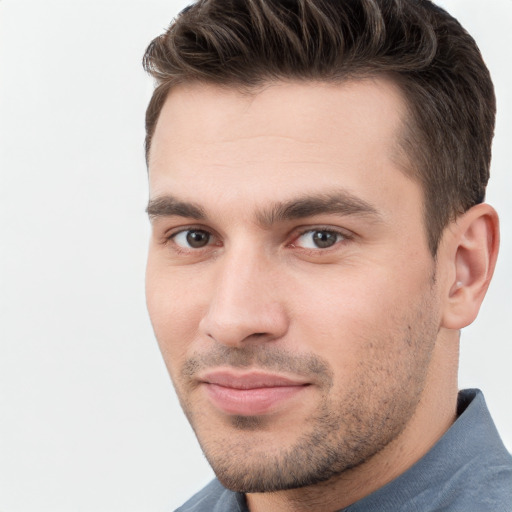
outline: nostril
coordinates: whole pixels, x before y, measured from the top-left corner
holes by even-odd
[[[287,317],[285,311],[279,303],[269,305],[265,300],[254,300],[249,304],[247,300],[240,308],[240,299],[237,300],[216,300],[202,318],[199,325],[200,334],[208,339],[224,345],[237,346],[244,342],[253,342],[261,343],[274,340],[282,337],[287,328]]]

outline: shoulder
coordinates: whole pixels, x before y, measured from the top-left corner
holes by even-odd
[[[175,511],[176,512],[244,512],[246,509],[243,503],[244,499],[242,495],[228,490],[216,479],[215,479]]]
[[[463,510],[467,512],[512,512],[512,458],[503,444],[490,415],[481,392],[477,390],[465,390],[459,394],[459,418],[436,447],[432,449],[430,464],[423,467],[424,475],[428,475],[431,485],[415,498],[424,504],[429,503],[433,510]]]
[[[512,459],[502,442],[492,420],[481,392],[477,390],[465,390],[459,394],[458,418],[446,433],[426,455],[404,473],[388,484],[348,508],[352,512],[460,512],[512,512]]]

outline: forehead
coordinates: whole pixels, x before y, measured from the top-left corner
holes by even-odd
[[[241,132],[249,136],[289,136],[312,143],[316,138],[326,140],[322,129],[327,125],[331,126],[330,134],[339,143],[356,130],[369,139],[390,135],[395,138],[402,128],[402,120],[406,111],[404,98],[398,87],[389,79],[383,77],[371,79],[333,83],[311,82],[281,82],[269,83],[252,91],[244,91],[226,86],[218,86],[193,82],[176,86],[171,90],[164,104],[156,127],[150,155],[150,162],[169,147],[169,143],[190,143],[195,139],[202,144],[229,140],[237,137]],[[181,149],[175,146],[171,150]]]
[[[343,188],[365,200],[376,194],[386,198],[386,192],[396,187],[398,181],[409,180],[400,169],[398,143],[406,110],[404,100],[398,88],[391,81],[381,78],[335,84],[315,83],[271,83],[253,93],[244,93],[235,89],[202,84],[181,85],[173,89],[166,100],[157,124],[149,157],[150,193],[152,197],[168,194],[197,202],[198,197],[207,201],[210,196],[227,203],[243,198],[246,204],[286,200],[306,191],[324,193],[330,188]],[[391,202],[395,200],[392,193],[387,199]]]

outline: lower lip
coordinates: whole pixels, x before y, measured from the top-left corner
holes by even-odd
[[[286,386],[268,387],[248,389],[241,389],[226,387],[214,384],[206,383],[205,386],[209,397],[215,406],[227,414],[249,416],[259,415],[267,413],[273,412],[307,387],[302,385],[294,386]]]

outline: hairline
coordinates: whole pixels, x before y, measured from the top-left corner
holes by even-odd
[[[402,100],[403,108],[400,117],[400,125],[397,130],[395,143],[391,154],[391,158],[397,169],[421,188],[423,226],[424,232],[432,257],[436,259],[438,246],[444,229],[440,232],[438,237],[434,239],[429,228],[429,216],[427,200],[427,189],[428,181],[423,175],[427,173],[427,169],[421,170],[425,165],[418,153],[414,148],[420,146],[422,136],[411,101],[406,92],[405,87],[407,79],[398,73],[387,71],[366,70],[358,72],[349,73],[335,77],[322,77],[280,76],[266,77],[262,75],[257,83],[249,84],[233,80],[216,81],[212,79],[195,77],[178,79],[173,83],[162,83],[161,86],[167,86],[167,90],[159,110],[159,114],[147,139],[146,150],[146,163],[149,173],[151,145],[165,103],[176,88],[198,85],[209,86],[214,86],[227,91],[233,91],[249,97],[257,95],[269,87],[280,84],[321,84],[340,85],[368,81],[385,80],[392,84]]]

